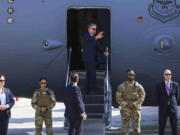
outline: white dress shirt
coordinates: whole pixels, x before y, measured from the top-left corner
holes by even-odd
[[[5,104],[6,106],[6,96],[4,91],[2,87],[2,91],[0,91],[0,98],[1,104],[0,105],[4,106]]]

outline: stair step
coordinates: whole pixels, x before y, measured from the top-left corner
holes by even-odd
[[[104,117],[104,113],[87,113],[88,120],[89,119],[103,119]]]
[[[105,75],[105,71],[104,71],[100,70],[102,71],[96,70],[96,75]],[[85,70],[83,71],[75,71],[80,75],[86,75],[86,71]]]
[[[85,109],[87,113],[104,113],[104,104],[85,104]]]
[[[103,90],[104,90],[104,85],[100,85],[102,86],[99,85],[97,87],[96,85],[96,90],[100,91]],[[86,89],[86,86],[83,84],[78,84],[78,85],[82,90]]]
[[[81,89],[82,94],[85,96],[85,95],[98,96],[104,96],[104,91],[95,91],[95,94],[88,94],[86,93]]]
[[[104,79],[97,79],[96,81],[96,85],[99,86],[104,86]],[[86,84],[86,79],[82,79],[80,78],[78,85],[82,85],[85,86]]]
[[[96,87],[96,91],[104,91],[104,85],[102,86],[98,86]],[[82,85],[78,85],[82,90],[82,91],[86,90],[86,86],[81,84]]]
[[[96,79],[103,79],[104,81],[105,76],[105,72],[96,72]],[[86,77],[86,72],[78,72],[80,80],[81,79],[85,79]]]
[[[92,133],[90,132],[86,132],[84,133],[83,131],[83,135],[107,135],[104,133],[98,132],[96,133],[97,132]],[[114,134],[113,133],[113,135],[114,135]]]
[[[91,95],[100,96],[104,96],[104,91],[96,91],[96,93],[94,94],[87,94],[83,92],[81,93],[84,95]],[[81,91],[82,91],[82,90],[81,89]]]
[[[96,79],[100,79],[104,80],[105,76],[103,75],[96,75]],[[86,78],[85,74],[84,76],[79,76],[80,79],[86,79]]]
[[[104,104],[104,96],[102,95],[83,95],[83,100],[85,104]]]
[[[105,134],[105,123],[103,119],[88,119],[84,121],[83,122],[83,133],[88,134],[86,133],[90,133],[87,135],[91,135],[92,133],[92,135],[96,134],[101,135],[101,134]]]
[[[105,135],[105,133],[83,133],[83,135]]]

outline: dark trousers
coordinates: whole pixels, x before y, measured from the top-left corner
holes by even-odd
[[[0,111],[0,135],[7,135],[8,127],[9,119],[7,117],[6,111]]]
[[[170,106],[169,106],[167,111],[165,111],[160,114],[159,115],[159,135],[164,135],[164,130],[166,126],[168,116],[169,118],[172,130],[172,135],[177,135],[177,112],[172,112]]]
[[[95,62],[85,62],[86,76],[86,87],[87,91],[85,92],[90,93],[95,93],[96,87],[96,66]]]
[[[67,119],[69,120],[69,128],[68,135],[83,135],[82,132],[82,120],[78,119],[77,120],[75,119],[76,120],[71,119]]]

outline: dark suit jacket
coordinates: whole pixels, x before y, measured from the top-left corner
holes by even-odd
[[[9,119],[11,117],[11,111],[10,110],[14,105],[15,103],[14,97],[10,89],[7,88],[4,88],[4,91],[6,96],[6,105],[8,104],[9,105],[9,108],[6,110],[6,113],[7,113],[7,117]],[[0,101],[1,102],[1,101]],[[0,104],[1,104],[1,103]]]
[[[157,85],[156,88],[156,96],[155,94],[156,100],[156,104],[159,105],[159,111],[160,115],[165,113],[167,111],[168,107],[168,102],[170,102],[171,111],[175,113],[177,113],[177,104],[179,100],[179,87],[178,83],[177,83],[173,81],[171,81],[170,88],[171,86],[170,90],[171,88],[170,93],[169,97],[166,90],[165,82],[163,82]]]
[[[82,118],[81,114],[85,112],[85,109],[82,97],[81,91],[79,87],[78,86],[74,86],[76,85],[72,83],[70,85],[65,88],[64,93],[64,102],[66,107],[65,110],[65,115],[67,118],[74,119],[82,119]]]
[[[95,36],[91,36],[89,33],[89,32],[85,34],[83,38],[83,44],[82,48],[83,46],[83,51],[82,55],[84,63],[85,62],[94,62],[95,60],[96,50],[97,50],[102,53],[106,51],[98,45],[97,46]]]

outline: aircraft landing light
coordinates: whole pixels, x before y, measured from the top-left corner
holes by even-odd
[[[14,12],[14,10],[11,6],[9,9],[8,7],[8,12],[9,14],[13,14]]]
[[[12,24],[14,21],[14,19],[12,18],[8,18],[7,22],[10,24]]]
[[[14,0],[9,0],[7,1],[11,4],[14,3]]]

